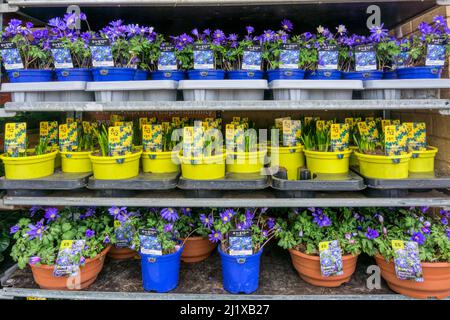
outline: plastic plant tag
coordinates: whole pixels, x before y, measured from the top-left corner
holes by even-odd
[[[234,152],[236,151],[235,138],[235,125],[233,124],[227,124],[226,127],[225,135],[227,136],[225,137],[226,143],[226,148],[227,152]]]
[[[366,123],[368,132],[368,136],[370,140],[374,141],[379,142],[380,136],[379,138],[379,133],[375,121],[372,120]]]
[[[394,262],[396,275],[398,279],[403,280],[413,280],[417,282],[424,282],[422,268],[419,256],[419,250],[418,243],[414,241],[410,241],[392,240],[392,247],[394,251]]]
[[[410,53],[408,52],[400,52],[402,53],[398,54],[394,62],[395,62],[395,67],[398,69],[404,68],[408,66],[408,64],[407,63],[410,58]]]
[[[40,122],[40,140],[47,139],[47,143],[52,146],[54,145],[58,145],[58,139],[59,141],[58,132],[58,122],[56,121],[42,121],[44,122]]]
[[[116,240],[115,246],[119,248],[126,248],[130,246],[132,240],[133,234],[132,229],[130,224],[120,222],[119,220],[114,220],[114,229]]]
[[[395,120],[390,120],[392,121],[392,125],[400,125],[401,123],[401,121],[397,119]]]
[[[354,127],[355,123],[356,123],[354,118],[345,118],[345,123],[349,125],[350,130],[352,130]]]
[[[282,44],[280,48],[279,68],[282,69],[298,69],[299,58],[300,54],[300,48],[299,44]]]
[[[114,62],[111,48],[109,39],[96,38],[98,39],[91,39],[89,43],[92,57],[92,63],[93,67],[114,67]]]
[[[385,139],[385,153],[387,156],[400,155],[406,152],[408,137],[407,127],[404,125],[391,125],[385,127],[384,135]]]
[[[349,143],[350,132],[348,124],[332,124],[331,127],[331,134],[330,147],[332,152],[343,151],[348,149]]]
[[[1,42],[0,45],[0,54],[2,59],[3,65],[6,70],[21,69],[25,68],[24,67],[23,62],[19,51],[17,48],[16,44],[12,42]]]
[[[241,256],[252,255],[253,251],[252,234],[250,230],[233,230],[229,232],[228,237],[229,251],[229,255],[234,256]]]
[[[422,122],[423,123],[414,123],[410,122],[408,123],[404,123],[406,126],[408,134],[408,150],[411,151],[421,151],[426,150],[427,146],[426,135],[426,124]]]
[[[149,121],[147,117],[140,117],[139,120],[139,129],[142,130],[143,125],[149,124]]]
[[[370,71],[377,70],[377,65],[376,54],[375,49],[373,45],[360,45],[355,48],[355,70],[358,71]]]
[[[381,121],[381,127],[383,132],[385,131],[385,127],[391,125],[391,123],[390,119],[384,119],[382,120]]]
[[[65,47],[63,43],[56,41],[55,41],[51,43],[51,50],[54,62],[54,65],[55,69],[72,68],[73,68],[73,64],[71,54],[69,49]]]
[[[123,121],[123,116],[115,114],[112,114],[110,117],[110,123],[114,123],[119,121]]]
[[[203,69],[214,69],[214,53],[212,49],[210,44],[194,44],[193,46],[194,62],[194,69],[200,70]]]
[[[446,48],[445,43],[445,39],[434,39],[432,43],[427,46],[426,66],[445,66]]]
[[[284,119],[285,120],[291,120],[291,117],[285,117],[281,118],[276,118],[275,121],[275,127],[278,129],[282,129]]]
[[[304,117],[304,123],[305,125],[309,125],[314,119],[313,117]]]
[[[242,65],[242,69],[245,70],[261,70],[262,56],[261,58],[262,52],[262,46],[260,45],[253,45],[249,46],[244,49]]]
[[[338,62],[339,54],[337,45],[325,45],[327,46],[322,46],[318,53],[318,69],[321,70],[337,70],[338,68]]]
[[[193,146],[192,153],[194,158],[196,158],[201,157],[203,153],[204,141],[203,137],[204,133],[204,130],[202,125],[195,125],[193,129],[193,137],[192,148]]]
[[[73,122],[69,124],[61,124],[59,127],[59,141],[60,151],[65,152],[71,152],[77,150],[78,144],[78,135],[77,124]]]
[[[333,241],[319,242],[320,263],[320,267],[322,276],[326,277],[343,275],[343,268],[342,253],[338,240]]]
[[[158,233],[156,230],[148,229],[140,229],[139,232],[140,246],[140,250],[141,254],[158,255],[162,255],[162,248],[161,244],[158,239]]]
[[[142,143],[144,152],[163,152],[163,138],[162,125],[151,125],[147,124],[142,126]]]
[[[132,145],[132,127],[128,126],[113,126],[108,128],[108,142],[109,156],[121,156],[125,155],[131,151]]]
[[[191,158],[193,154],[193,143],[194,127],[184,127],[183,130],[183,156],[186,157]]]
[[[282,125],[283,131],[283,146],[286,147],[297,146],[298,142],[300,141],[301,135],[301,121],[299,120],[284,120]]]
[[[26,146],[27,136],[26,134],[27,126],[25,122],[20,123],[6,123],[5,128],[4,152],[8,154],[8,156],[13,157],[18,157],[22,154],[26,152]]]
[[[177,61],[175,53],[175,47],[172,45],[166,45],[160,47],[160,55],[158,59],[158,70],[166,71],[169,70],[177,70]]]
[[[54,277],[71,276],[76,276],[78,273],[82,258],[82,251],[85,246],[85,240],[62,240],[60,246],[56,260],[53,273]]]

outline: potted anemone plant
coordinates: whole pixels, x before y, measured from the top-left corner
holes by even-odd
[[[349,282],[356,268],[357,259],[360,252],[360,244],[357,229],[357,224],[350,209],[346,208],[339,209],[323,208],[308,208],[303,211],[295,209],[289,212],[287,218],[278,218],[276,235],[279,240],[278,244],[284,249],[288,249],[291,256],[292,262],[300,277],[306,282],[316,286],[331,287],[338,287],[344,283]],[[337,246],[331,247],[332,243],[338,242]]]
[[[209,236],[210,241],[214,243],[219,243],[218,249],[222,260],[223,288],[227,291],[234,294],[243,293],[248,294],[252,293],[258,289],[259,283],[260,260],[264,246],[275,236],[275,222],[273,218],[266,217],[267,208],[256,209],[252,208],[241,209],[233,209],[229,209],[215,210],[214,209],[211,216],[214,220],[211,232]]]
[[[180,260],[184,247],[179,235],[178,228],[179,222],[177,209],[171,208],[164,208],[160,210],[155,208],[151,208],[141,213],[142,217],[142,224],[140,230],[133,236],[133,245],[139,252],[141,259],[143,286],[145,291],[168,292],[177,287],[179,278]]]
[[[185,79],[186,75],[186,71],[192,58],[185,48],[190,42],[192,38],[185,34],[178,36],[170,37],[170,41],[166,41],[163,36],[159,35],[155,41],[153,46],[150,47],[147,54],[151,63],[150,62],[151,80],[172,80],[177,81]]]
[[[91,208],[85,212],[78,209],[67,208],[61,211],[54,207],[40,208],[34,207],[29,211],[33,214],[31,218],[22,218],[11,230],[15,242],[12,248],[11,255],[21,269],[30,266],[35,281],[42,289],[59,290],[78,290],[86,288],[94,282],[102,269],[105,257],[110,247],[110,243],[114,242],[113,229],[109,226],[110,220],[109,216],[97,214],[96,210]],[[75,214],[79,219],[74,219]]]
[[[141,216],[139,210],[130,210],[126,207],[120,207],[114,206],[108,209],[108,213],[114,218],[114,224],[115,244],[113,245],[108,253],[108,257],[114,260],[126,260],[134,258],[138,256],[138,254],[132,242],[134,236],[139,229],[142,223]]]
[[[29,22],[24,23],[20,20],[12,18],[2,33],[2,41],[13,43],[17,51],[14,50],[7,50],[12,56],[2,56],[3,63],[16,63],[21,66],[20,68],[7,70],[8,77],[11,83],[26,82],[47,82],[53,80],[53,70],[51,70],[52,58],[50,47],[50,41],[47,28],[34,28],[33,23]],[[13,57],[15,61],[10,61]]]
[[[83,122],[82,124],[78,123],[76,124],[77,136],[76,144],[68,146],[64,145],[64,139],[60,139],[61,168],[63,172],[74,173],[92,172],[92,164],[89,156],[95,151],[96,141],[93,129],[93,125],[87,122]],[[71,130],[70,126],[67,130]],[[61,126],[60,128],[60,134],[61,132]]]
[[[377,264],[381,270],[381,275],[386,281],[389,287],[394,291],[413,298],[435,298],[442,299],[450,296],[450,282],[448,277],[450,270],[450,230],[448,224],[450,213],[442,208],[438,213],[431,213],[427,206],[420,208],[398,208],[393,211],[389,207],[389,212],[385,209],[367,209],[361,215],[363,219],[359,219],[360,233],[366,235],[362,242],[362,250],[369,255],[374,256]]]

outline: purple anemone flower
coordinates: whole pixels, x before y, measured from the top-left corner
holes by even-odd
[[[367,239],[371,240],[377,238],[379,235],[378,231],[374,229],[372,229],[369,227],[368,227],[366,232],[365,235]]]
[[[430,234],[430,232],[431,232],[429,228],[423,227],[422,226],[421,230],[423,234]]]
[[[29,258],[29,263],[30,265],[34,265],[40,263],[41,259],[39,256],[33,256]]]
[[[58,209],[54,207],[50,207],[45,209],[45,214],[44,216],[48,223],[49,222],[54,221],[60,217],[58,214]]]
[[[208,229],[212,227],[213,225],[214,220],[213,219],[213,215],[211,214],[207,216],[208,215],[202,214],[199,217],[204,227],[208,228]]]
[[[213,41],[215,44],[219,44],[226,39],[225,33],[222,30],[218,29],[214,31],[213,34],[212,39],[213,37]]]
[[[384,24],[379,25],[381,26],[375,26],[370,29],[371,34],[370,36],[370,40],[377,42],[383,41],[382,40],[382,39],[388,36],[388,30],[383,28],[384,26]]]
[[[91,207],[87,208],[87,209],[85,213],[80,215],[80,219],[85,219],[94,215],[95,215],[95,209],[96,211],[95,207]]]
[[[250,26],[247,26],[246,29],[248,35],[252,34],[254,31],[255,30],[254,27]]]
[[[229,41],[233,41],[233,42],[237,41],[238,37],[238,35],[234,33],[230,34],[229,33],[228,39]]]
[[[220,213],[220,217],[223,222],[225,223],[229,223],[231,219],[232,215],[231,217],[230,215],[227,211],[223,211],[225,212]]]
[[[275,218],[271,217],[267,219],[267,226],[270,228],[268,229],[273,229],[275,225]]]
[[[20,230],[18,229],[20,229],[18,225],[15,225],[11,227],[10,230],[10,234],[14,234]]]
[[[29,236],[29,240],[31,240],[37,237],[37,239],[38,237],[41,241],[43,233],[47,228],[47,226],[44,226],[44,219],[42,219],[35,224],[37,225],[29,224],[29,226],[28,226],[30,230],[25,233]]]
[[[288,32],[292,31],[293,27],[293,23],[289,20],[288,19],[284,19],[283,21],[282,19],[281,26],[283,30]]]
[[[217,243],[221,241],[222,239],[222,234],[218,231],[213,231],[208,237],[210,242],[215,243]]]
[[[420,208],[420,209],[422,213],[426,213],[429,209],[429,207],[428,206],[424,206]]]
[[[90,229],[88,229],[85,234],[86,238],[90,238],[94,237],[95,233],[95,231]]]
[[[192,213],[192,209],[190,208],[181,208],[181,210],[182,214],[190,217]]]
[[[275,32],[271,30],[264,30],[262,37],[262,41],[264,42],[268,42],[272,41],[275,37]]]
[[[424,244],[426,239],[424,235],[420,232],[415,232],[410,239],[411,241],[415,241],[416,242],[420,245]]]
[[[442,217],[444,218],[441,218],[441,223],[444,225],[448,225],[448,219],[446,217]]]
[[[160,213],[162,218],[169,222],[175,222],[178,218],[178,212],[173,208],[163,208]]]
[[[438,15],[433,18],[433,22],[438,26],[445,26],[447,25],[446,20],[443,16],[439,15]]]
[[[38,206],[32,206],[29,210],[31,218],[32,217],[38,212],[38,211],[42,209],[42,207]]]
[[[320,228],[325,227],[327,227],[331,225],[331,221],[327,215],[323,214],[323,211],[316,210],[318,211],[315,212],[311,214],[314,216],[313,222],[317,224]]]
[[[447,229],[446,232],[448,238],[450,241],[450,229]]]
[[[110,239],[108,235],[107,234],[104,238],[103,243],[108,244],[110,243]]]
[[[172,232],[173,230],[173,224],[169,223],[165,225],[164,228],[164,232],[167,233]]]
[[[418,27],[419,31],[423,34],[421,35],[427,35],[433,32],[433,28],[427,23],[423,21],[423,22],[420,23]]]

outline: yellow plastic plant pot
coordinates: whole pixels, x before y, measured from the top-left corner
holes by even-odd
[[[218,155],[207,157],[197,157],[195,158],[179,156],[181,163],[181,170],[183,178],[187,179],[196,180],[209,180],[220,179],[225,177],[225,171],[226,167],[225,162],[226,155],[227,154],[223,153]]]
[[[349,169],[349,160],[352,150],[341,151],[337,152],[324,152],[304,150],[305,155],[306,159],[307,168],[313,173],[334,174],[344,174],[348,173]]]
[[[412,155],[411,153],[403,155],[394,156],[372,155],[363,154],[358,152],[355,152],[359,162],[360,173],[364,176],[369,178],[378,179],[404,179],[408,178],[409,174],[409,162]]]
[[[436,153],[438,152],[438,148],[429,146],[428,150],[420,151],[412,151],[412,157],[409,162],[409,172],[415,173],[419,173],[434,172],[434,165]]]
[[[260,173],[264,166],[265,161],[265,157],[267,153],[267,150],[259,150],[261,151],[249,152],[226,152],[226,172],[235,173]]]
[[[268,146],[268,151],[271,163],[271,166],[277,166],[285,168],[287,171],[288,180],[298,180],[298,169],[305,166],[305,159],[303,151],[303,147],[304,146],[300,145],[295,147],[272,147]]]
[[[358,147],[356,146],[351,146],[348,148],[353,151],[350,156],[349,163],[350,166],[359,166],[359,162],[357,157],[355,153],[356,152],[358,151]]]
[[[92,151],[68,152],[61,152],[62,171],[68,173],[79,173],[92,172],[92,164],[89,155],[92,154]]]
[[[142,152],[140,151],[121,156],[98,156],[91,154],[89,156],[91,160],[92,164],[93,174],[95,179],[106,180],[116,180],[129,179],[138,176],[139,172],[139,167],[140,159]]]
[[[168,151],[164,152],[142,152],[142,164],[143,172],[160,173],[172,173],[179,172],[180,168],[179,164],[176,163],[172,158],[172,151]]]
[[[40,178],[52,175],[54,173],[55,165],[55,158],[59,151],[55,150],[53,152],[41,155],[37,155],[22,157],[9,157],[3,153],[0,157],[4,164],[5,170],[5,177],[8,179],[23,180]]]

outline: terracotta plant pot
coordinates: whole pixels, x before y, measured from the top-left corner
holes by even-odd
[[[184,245],[184,249],[181,256],[181,260],[186,263],[193,263],[200,262],[204,260],[209,257],[212,252],[216,247],[216,244],[211,243],[208,239],[201,237],[189,237],[186,241]],[[186,239],[182,239],[183,241]]]
[[[41,289],[56,290],[78,290],[86,288],[94,282],[101,271],[103,267],[106,255],[112,246],[107,246],[102,252],[92,259],[86,259],[85,265],[80,268],[80,285],[76,286],[72,280],[68,277],[56,277],[53,275],[54,267],[49,265],[31,266],[34,281],[39,285]]]
[[[390,289],[396,292],[410,297],[423,299],[436,297],[434,298],[442,299],[450,296],[450,263],[431,263],[423,262],[421,263],[423,272],[424,282],[418,282],[411,280],[401,280],[397,278],[393,262],[387,262],[382,256],[377,254],[375,258],[377,264],[381,270],[381,275],[387,283]]]
[[[313,256],[305,254],[293,249],[289,249],[293,265],[303,280],[308,283],[316,286],[327,287],[338,287],[344,283],[349,282],[355,270],[358,256],[348,255],[343,256],[343,275],[326,277],[322,276],[320,268],[320,258],[317,256]]]
[[[131,259],[139,255],[136,251],[129,248],[119,248],[115,246],[112,246],[110,251],[108,253],[108,257],[114,260],[126,260]]]

